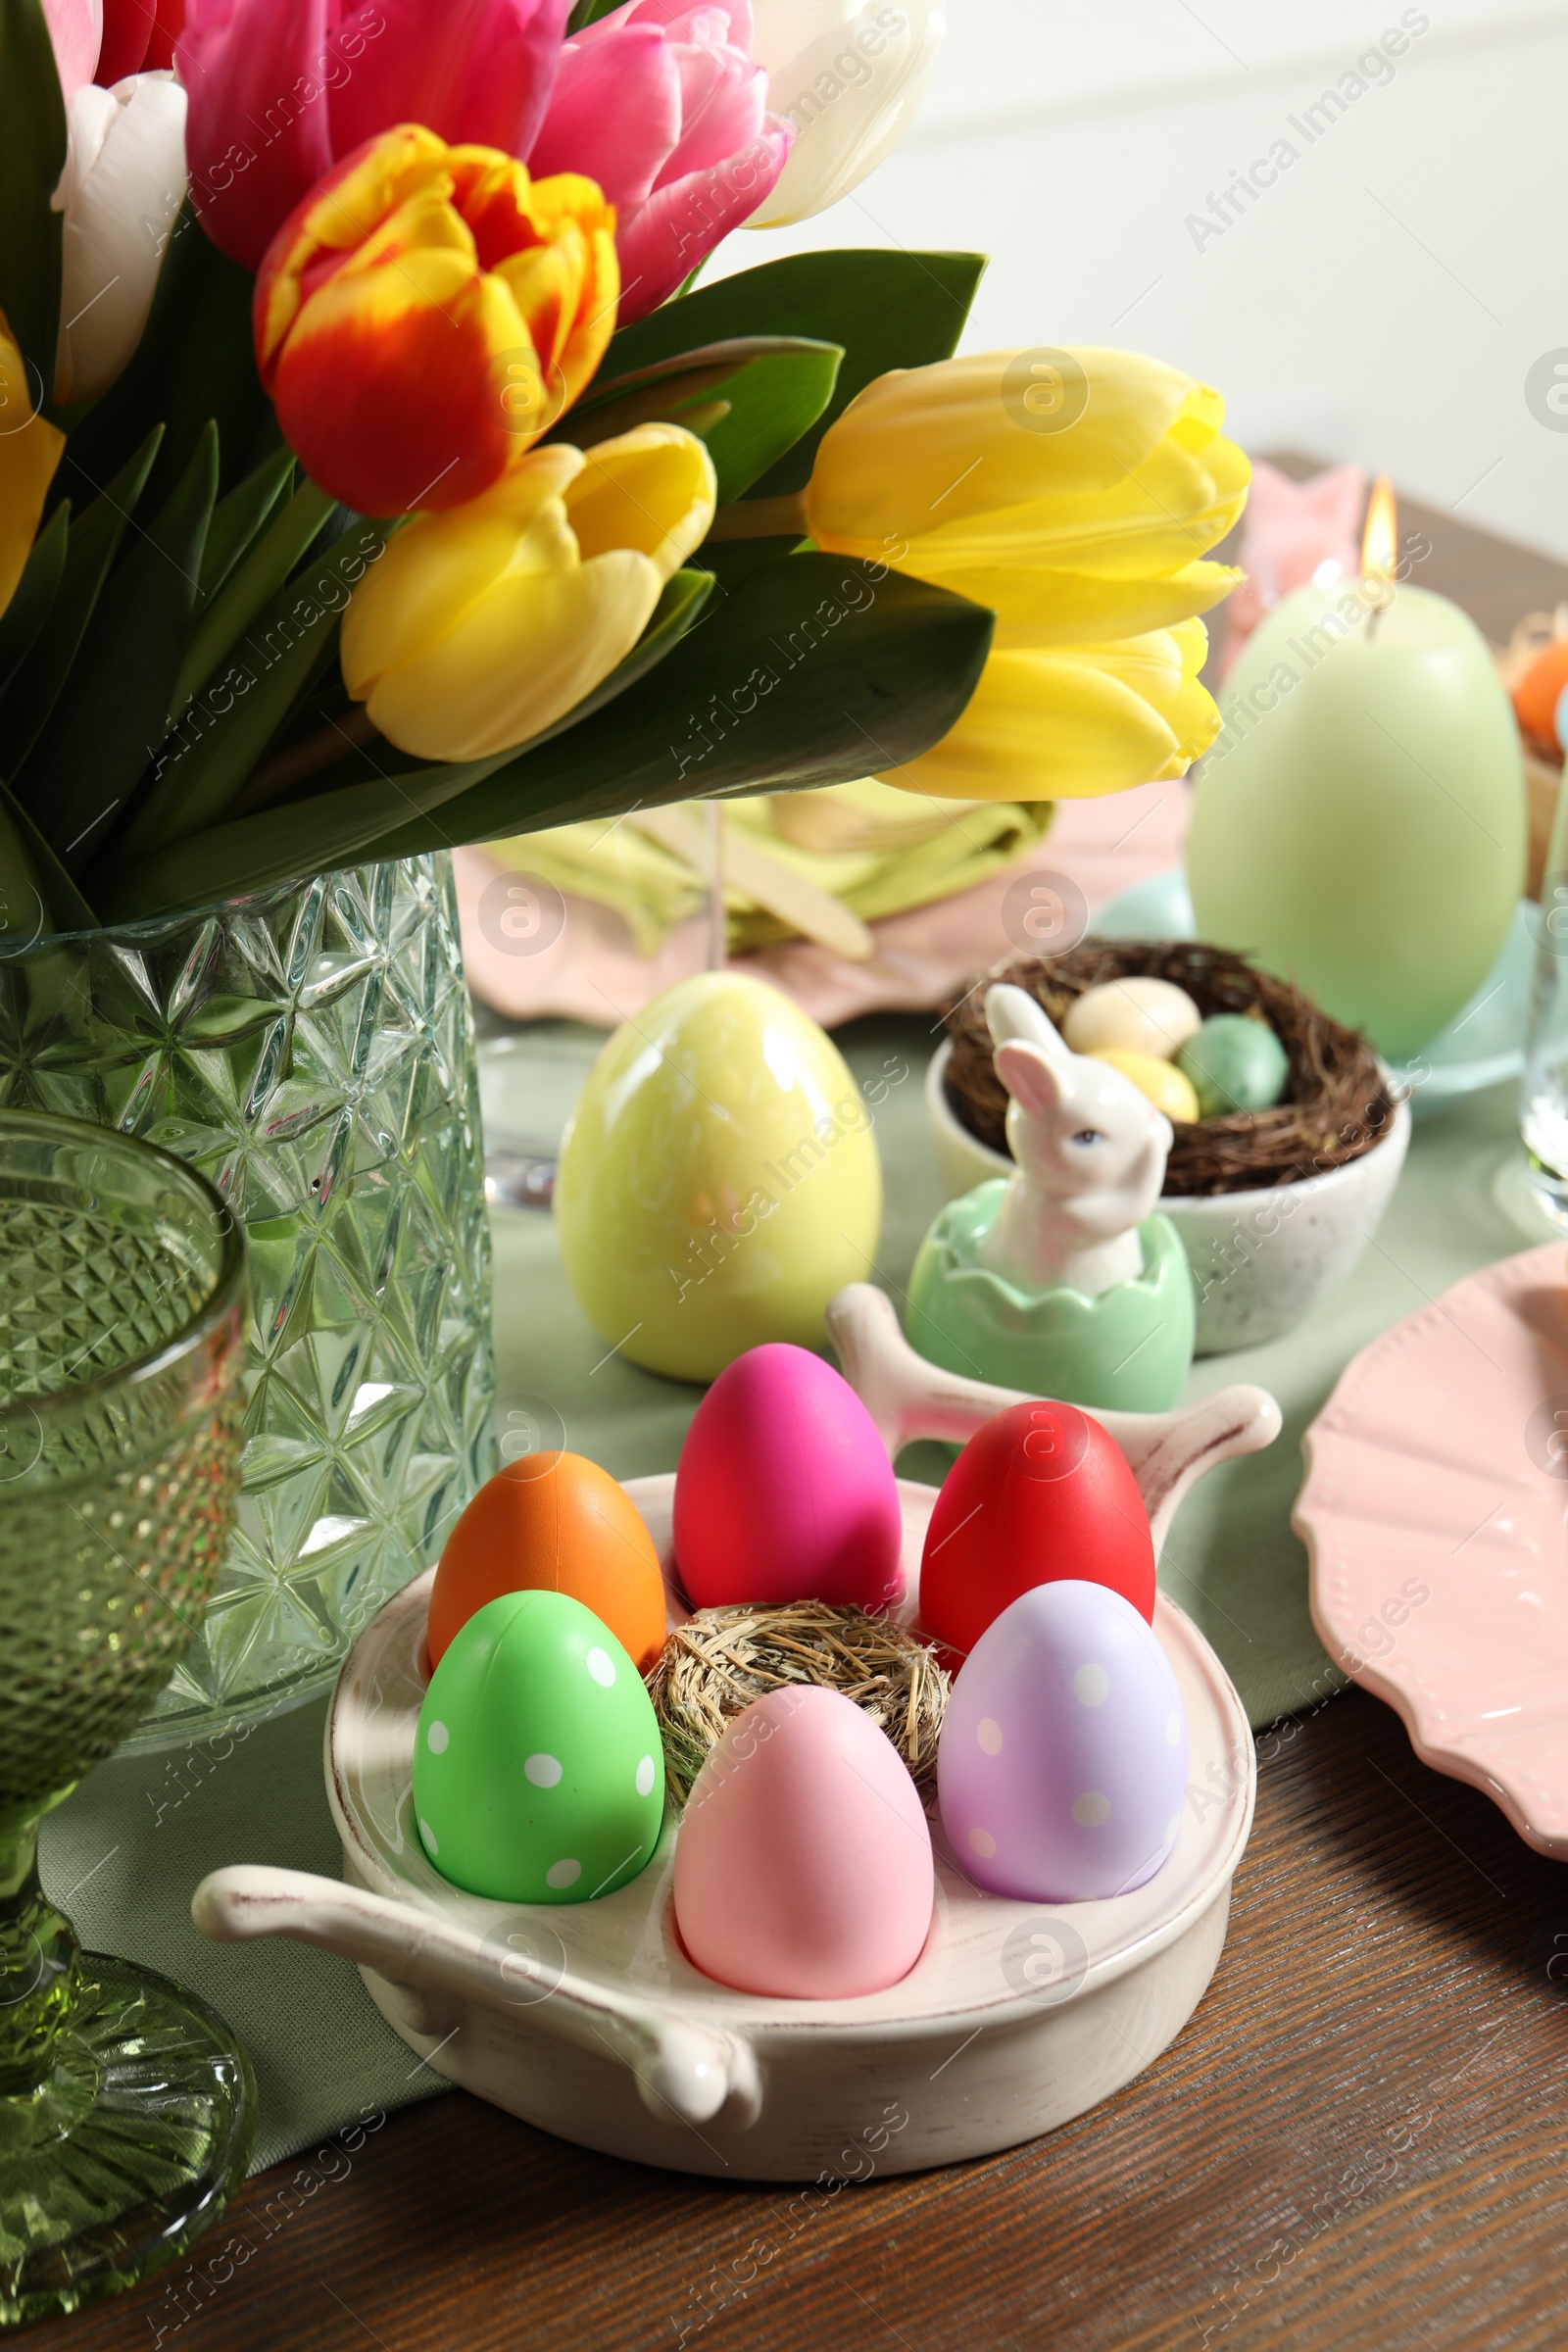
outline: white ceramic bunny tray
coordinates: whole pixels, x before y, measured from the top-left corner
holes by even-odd
[[[1251,1824],[1256,1765],[1248,1721],[1227,1675],[1195,1626],[1161,1595],[1153,1622],[1182,1687],[1190,1724],[1192,1784],[1176,1849],[1151,1883],[1121,1897],[1051,1907],[985,1895],[961,1875],[934,1823],[938,1884],[932,1934],[913,1970],[886,1992],[831,2003],[763,1998],[727,1989],[688,1961],[672,1926],[673,1821],[644,1873],[613,1895],[576,1905],[517,1907],[466,1895],[436,1875],[411,1827],[412,1774],[431,1571],[395,1595],[359,1638],[339,1676],[326,1729],[326,1789],[344,1851],[344,1883],[270,1868],[229,1867],[208,1877],[192,1900],[197,1925],[222,1940],[285,1934],[358,1962],[371,1997],[408,2045],[441,2074],[529,2122],[581,2144],[654,2165],[730,2179],[794,2180],[916,2170],[1013,2145],[1081,2114],[1135,2077],[1176,2036],[1207,1985],[1224,1941],[1231,1881]],[[942,1372],[908,1349],[884,1294],[856,1284],[832,1300],[826,1321],[846,1375],[865,1402],[891,1454],[916,1436],[962,1441],[1016,1396]],[[1134,1468],[1159,1545],[1185,1491],[1208,1466],[1270,1444],[1281,1426],[1275,1401],[1256,1387],[1231,1386],[1182,1413],[1102,1416]],[[683,1619],[670,1545],[672,1476],[627,1483],[664,1559],[671,1624]],[[900,1481],[908,1616],[934,1488]]]

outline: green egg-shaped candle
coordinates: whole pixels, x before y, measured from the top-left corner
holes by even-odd
[[[612,1892],[641,1872],[657,1845],[662,1817],[665,1773],[657,1722],[645,1686],[627,1651],[595,1613],[566,1594],[533,1590],[502,1595],[477,1611],[455,1636],[431,1678],[420,1711],[414,1767],[415,1810],[423,1848],[442,1877],[469,1892],[504,1901],[565,1904]]]
[[[1220,1013],[1205,1020],[1177,1055],[1178,1066],[1191,1081],[1198,1098],[1200,1116],[1204,1119],[1270,1108],[1282,1100],[1289,1074],[1289,1058],[1275,1032],[1264,1023],[1245,1015]]]
[[[1197,773],[1186,860],[1199,939],[1238,951],[1305,991],[1330,1017],[1364,1031],[1385,1056],[1409,1057],[1446,1025],[1483,982],[1505,942],[1524,883],[1528,823],[1517,728],[1486,639],[1465,613],[1429,589],[1371,581],[1303,586],[1282,600],[1248,638],[1219,697],[1224,728]]]

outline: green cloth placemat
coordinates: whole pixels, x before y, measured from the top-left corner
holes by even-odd
[[[337,1877],[340,1858],[321,1785],[322,1700],[258,1728],[243,1742],[101,1767],[45,1824],[40,1848],[45,1887],[72,1915],[87,1944],[158,1967],[201,1992],[231,2020],[250,2047],[263,2096],[259,2166],[316,2141],[368,2109],[391,2109],[442,2086],[390,2032],[350,1965],[287,1940],[217,1946],[195,1933],[187,1905],[204,1873],[227,1862],[277,1864]],[[1167,1548],[1160,1581],[1200,1624],[1235,1678],[1254,1726],[1303,1704],[1337,1683],[1307,1618],[1304,1557],[1288,1525],[1300,1475],[1299,1440],[1346,1362],[1367,1340],[1475,1267],[1525,1246],[1492,1197],[1493,1180],[1514,1141],[1514,1090],[1507,1086],[1416,1127],[1408,1163],[1389,1213],[1351,1281],[1298,1330],[1266,1348],[1201,1362],[1190,1377],[1191,1396],[1243,1378],[1271,1388],[1285,1410],[1285,1432],[1272,1450],[1209,1473],[1184,1506]],[[606,1348],[579,1313],[561,1275],[550,1218],[535,1211],[503,1211],[495,1218],[497,1353],[502,1430],[537,1424],[622,1478],[672,1469],[700,1392],[642,1372]],[[889,1196],[877,1266],[864,1272],[900,1298],[920,1240],[942,1200],[921,1099],[924,1064],[937,1042],[925,1020],[882,1018],[856,1022],[839,1040],[872,1103]],[[948,1456],[935,1447],[910,1447],[900,1464],[906,1475],[939,1478]]]
[[[1519,1152],[1516,1085],[1510,1082],[1414,1126],[1408,1159],[1389,1210],[1348,1281],[1297,1329],[1267,1346],[1200,1361],[1190,1375],[1183,1397],[1195,1397],[1239,1380],[1253,1381],[1272,1392],[1284,1410],[1284,1431],[1271,1448],[1209,1472],[1182,1506],[1161,1561],[1160,1586],[1194,1617],[1226,1665],[1257,1729],[1344,1684],[1317,1642],[1308,1615],[1305,1555],[1288,1522],[1302,1477],[1301,1441],[1350,1358],[1383,1330],[1420,1307],[1473,1269],[1532,1246],[1493,1196],[1496,1177]]]

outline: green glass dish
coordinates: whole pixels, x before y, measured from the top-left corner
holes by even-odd
[[[9,1683],[0,1720],[0,2323],[32,2319],[118,2289],[171,2259],[215,2220],[243,2176],[255,2131],[255,2087],[243,2049],[208,2006],[154,1973],[79,1949],[68,1920],[44,1896],[35,1867],[38,1820],[147,1713],[198,1635],[235,1525],[243,1439],[245,1274],[242,1235],[214,1188],[164,1152],[75,1121],[0,1111],[0,1646]]]
[[[238,1522],[206,1621],[131,1739],[138,1748],[182,1744],[297,1703],[329,1684],[354,1636],[391,1593],[434,1562],[451,1523],[493,1467],[489,1246],[476,1072],[450,861],[444,855],[353,868],[202,912],[31,943],[0,956],[0,1104],[84,1118],[162,1146],[208,1176],[246,1232],[253,1312],[246,1375],[246,1454]]]

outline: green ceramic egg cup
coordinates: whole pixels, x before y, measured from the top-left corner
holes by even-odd
[[[906,1323],[907,1339],[922,1356],[946,1369],[1029,1395],[1054,1396],[1087,1408],[1159,1412],[1172,1407],[1193,1357],[1196,1316],[1192,1279],[1184,1246],[1169,1219],[1156,1213],[1138,1226],[1145,1270],[1094,1297],[1059,1284],[1032,1294],[980,1262],[980,1249],[997,1216],[1009,1180],[998,1177],[946,1204],[927,1234],[910,1276]]]

